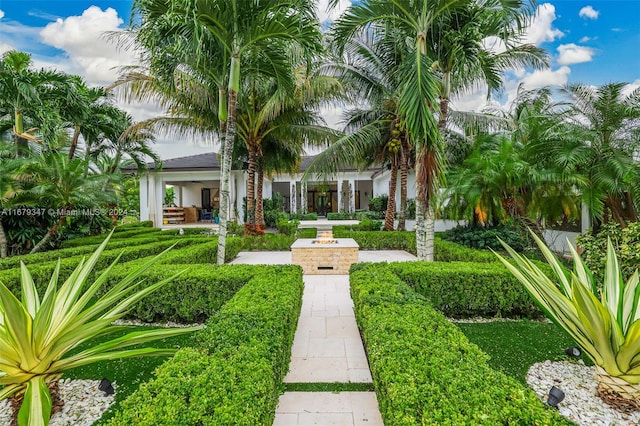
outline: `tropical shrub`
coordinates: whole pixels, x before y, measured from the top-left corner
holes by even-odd
[[[354,218],[353,214],[346,212],[330,212],[326,214],[327,220],[350,220]]]
[[[607,241],[610,240],[617,255],[623,276],[630,276],[640,265],[640,222],[629,223],[627,227],[623,228],[614,222],[603,224],[598,234],[594,236],[592,231],[578,237],[576,241],[577,245],[581,248],[581,256],[590,270],[600,277],[602,277],[604,273],[607,256]]]
[[[388,199],[388,195],[380,195],[375,197],[370,198],[368,202],[369,211],[373,212],[377,212],[379,214],[379,218],[383,218],[385,213],[387,209]]]
[[[297,228],[300,222],[296,220],[289,221],[288,219],[279,218],[277,221],[276,226],[279,232],[285,235],[291,236],[295,235]]]
[[[352,270],[350,276],[351,290],[357,321],[362,331],[381,413],[385,424],[403,426],[440,424],[509,425],[568,425],[572,423],[563,418],[554,410],[547,410],[533,392],[512,378],[490,368],[487,362],[488,356],[468,340],[460,330],[414,291],[389,269],[369,264]]]
[[[495,250],[502,250],[502,246],[499,241],[498,238],[504,241],[508,244],[515,250],[519,252],[524,252],[525,248],[530,247],[532,242],[522,230],[515,226],[507,224],[501,224],[489,227],[484,227],[478,224],[472,224],[465,226],[460,225],[441,233],[440,237],[445,240],[449,240],[468,247],[484,250],[490,249]]]
[[[305,214],[300,213],[290,214],[290,219],[295,220],[317,220],[318,216],[316,212],[313,212],[309,213],[303,213]]]
[[[48,425],[53,401],[49,386],[60,378],[64,371],[98,361],[147,355],[171,355],[176,350],[148,348],[122,350],[130,346],[193,331],[201,327],[137,331],[69,356],[70,350],[98,335],[107,335],[122,328],[111,324],[122,317],[139,300],[169,283],[177,274],[142,288],[138,279],[159,260],[159,255],[126,275],[106,293],[96,298],[97,294],[108,278],[111,269],[117,260],[92,283],[88,285],[88,279],[108,241],[108,237],[87,261],[82,260],[64,284],[58,289],[59,266],[55,268],[44,294],[40,298],[35,284],[27,268],[22,265],[22,300],[18,299],[4,284],[0,283],[0,385],[4,386],[0,393],[0,399],[23,395],[21,407],[15,415],[20,425]]]
[[[505,248],[514,260],[514,265],[501,256],[497,256],[531,294],[549,318],[565,330],[578,344],[595,364],[598,384],[598,394],[604,401],[621,410],[640,410],[640,312],[639,305],[640,291],[639,278],[636,270],[625,284],[612,242],[607,242],[607,256],[602,283],[597,280],[574,249],[570,246],[574,263],[573,272],[567,269],[537,236],[533,236],[554,273],[545,273],[535,264],[504,243]]]

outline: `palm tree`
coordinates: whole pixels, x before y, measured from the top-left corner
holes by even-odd
[[[433,2],[417,2],[409,0],[370,0],[361,3],[353,4],[333,25],[332,34],[340,53],[349,40],[365,31],[381,35],[391,31],[400,35],[400,39],[407,41],[409,51],[396,71],[401,85],[398,89],[398,114],[406,127],[408,139],[416,147],[417,155],[416,166],[417,174],[416,181],[417,187],[416,238],[417,252],[419,260],[433,260],[434,213],[433,204],[443,173],[442,139],[438,130],[438,124],[434,116],[439,91],[438,82],[429,70],[433,68],[433,59],[428,56],[427,36],[436,22],[451,15],[453,9],[463,6],[466,2],[459,0],[440,0]]]
[[[401,40],[393,37],[397,35],[387,31],[382,39],[369,34],[354,39],[345,44],[344,55],[329,62],[323,67],[326,72],[343,81],[348,91],[348,97],[359,104],[368,105],[368,108],[353,108],[345,112],[344,117],[346,135],[317,156],[304,173],[308,176],[314,173],[324,176],[330,176],[343,165],[355,165],[365,168],[378,163],[387,163],[390,171],[389,196],[385,218],[384,230],[393,230],[395,214],[395,193],[397,185],[398,165],[409,158],[409,145],[404,127],[398,112],[398,89],[402,84],[397,79],[397,71],[402,59],[407,53]],[[406,173],[401,192],[406,195]]]
[[[43,238],[32,248],[31,253],[36,253],[44,250],[55,235],[68,219],[66,212],[71,211],[80,214],[82,208],[92,210],[99,207],[104,207],[112,197],[112,193],[109,188],[104,188],[103,181],[106,179],[105,175],[85,173],[88,166],[86,161],[79,159],[69,160],[67,153],[44,151],[28,165],[25,171],[25,184],[28,188],[20,194],[20,200],[24,203],[37,203],[38,206],[47,205],[57,212],[58,219],[47,231]]]
[[[5,208],[9,207],[8,202],[11,198],[15,196],[16,191],[17,175],[21,170],[24,164],[23,159],[16,159],[14,146],[0,142],[0,258],[6,257],[8,253],[7,247],[8,243],[3,222],[3,218],[5,215]]]
[[[289,145],[288,151],[303,152],[303,145],[320,146],[325,145],[335,138],[337,132],[325,126],[317,107],[322,104],[342,97],[343,89],[341,84],[332,77],[315,74],[311,76],[305,66],[297,65],[295,69],[296,83],[291,92],[285,92],[279,89],[273,80],[263,81],[252,76],[246,84],[247,96],[241,98],[238,113],[238,135],[247,147],[248,178],[247,195],[247,217],[249,226],[264,225],[261,194],[256,195],[256,186],[261,193],[262,187],[261,157],[265,154],[264,145],[265,140],[272,140],[271,148],[282,149]]]
[[[13,130],[15,143],[20,148],[17,155],[23,155],[30,140],[40,142],[33,134],[38,129],[25,129],[25,116],[29,116],[34,121],[38,123],[39,128],[49,136],[54,133],[60,118],[55,109],[43,106],[47,101],[51,102],[59,92],[59,88],[68,88],[69,76],[61,72],[44,70],[35,71],[31,69],[32,62],[29,54],[13,50],[4,53],[0,62],[0,91],[3,95],[0,101],[0,111],[10,110],[14,117],[13,122]]]
[[[151,71],[160,73],[164,83],[161,93],[171,100],[179,90],[169,82],[175,71],[186,66],[186,74],[192,72],[206,82],[205,92],[198,92],[200,100],[211,99],[211,88],[218,88],[217,106],[198,101],[191,103],[187,98],[193,94],[185,91],[178,101],[176,111],[190,117],[202,118],[202,114],[189,114],[192,105],[201,110],[210,111],[217,110],[222,147],[221,188],[221,217],[218,253],[218,261],[223,263],[226,244],[227,223],[229,216],[229,181],[232,151],[236,133],[236,108],[241,79],[241,63],[255,61],[269,65],[258,72],[273,76],[280,88],[285,89],[294,86],[291,71],[288,67],[287,44],[298,44],[305,52],[319,50],[320,33],[312,2],[306,0],[284,3],[266,0],[244,1],[213,1],[191,0],[178,1],[156,0],[139,0],[134,3],[134,10],[143,18],[137,41],[147,49],[149,58],[157,57],[161,60],[151,62]]]
[[[583,200],[587,205],[594,221],[594,228],[609,216],[624,227],[628,221],[637,221],[640,204],[640,172],[635,161],[638,154],[637,136],[640,131],[640,88],[624,96],[625,83],[609,83],[596,88],[580,84],[566,86],[564,92],[571,102],[570,115],[571,123],[567,130],[571,133],[565,144],[549,148],[566,166],[575,168],[586,176],[588,182],[580,188]]]

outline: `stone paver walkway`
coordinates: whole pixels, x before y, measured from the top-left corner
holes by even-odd
[[[305,275],[302,307],[292,348],[292,355],[289,371],[284,380],[285,383],[371,383],[372,379],[363,345],[355,319],[352,300],[350,296],[348,275]],[[273,426],[333,426],[384,426],[374,392],[285,392],[281,396],[277,407]],[[291,251],[281,252],[241,252],[232,264],[291,264]],[[359,251],[359,261],[377,262],[384,261],[407,261],[416,260],[415,256],[402,251]]]

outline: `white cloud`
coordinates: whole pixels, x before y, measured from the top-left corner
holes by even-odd
[[[0,9],[0,19],[1,19],[5,16],[5,12],[4,11]]]
[[[598,17],[600,12],[595,10],[592,6],[588,5],[580,9],[579,14],[580,17],[582,18],[596,20]]]
[[[92,5],[79,16],[71,16],[64,19],[59,18],[40,31],[40,36],[43,42],[64,51],[68,57],[65,71],[83,76],[91,84],[107,84],[113,81],[117,76],[116,67],[135,63],[133,54],[118,49],[115,43],[105,37],[106,32],[119,31],[121,26],[124,22],[111,7],[104,10]]]
[[[557,47],[558,53],[559,51],[558,64],[563,65],[567,65],[588,62],[592,61],[594,54],[595,56],[596,51],[590,47],[582,46],[577,45],[573,43],[568,44],[564,44]]]
[[[527,89],[532,89],[547,86],[561,86],[566,84],[568,80],[568,76],[571,72],[571,69],[567,66],[563,66],[555,70],[550,69],[542,70],[537,70],[524,77],[522,81],[524,85]]]
[[[588,36],[586,36],[582,37],[579,41],[580,43],[584,43],[588,42],[592,40],[592,38]]]
[[[524,37],[522,42],[537,45],[547,42],[553,41],[557,38],[563,37],[564,33],[558,29],[553,27],[553,23],[557,18],[554,5],[549,3],[545,3],[538,6],[535,16]]]
[[[480,112],[487,104],[487,87],[479,87],[469,93],[465,93],[454,96],[451,100],[451,107],[456,110],[461,111],[471,111]]]
[[[622,95],[626,96],[630,95],[633,91],[640,88],[640,79],[636,79],[635,81],[629,84],[622,90]]]
[[[338,4],[330,11],[328,9],[329,0],[318,0],[317,10],[319,21],[324,24],[329,23],[337,19],[351,4],[351,0],[339,0]]]

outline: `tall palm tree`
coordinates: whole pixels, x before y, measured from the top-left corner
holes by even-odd
[[[147,49],[150,57],[158,56],[162,58],[161,63],[174,63],[173,67],[153,67],[152,72],[169,70],[171,75],[184,64],[208,82],[214,82],[207,87],[218,89],[217,108],[222,147],[221,178],[221,217],[218,253],[218,261],[223,263],[226,244],[227,224],[229,216],[229,184],[232,150],[236,134],[236,108],[241,79],[241,64],[261,57],[266,65],[259,73],[271,75],[282,89],[294,86],[291,71],[288,67],[287,44],[297,44],[305,51],[315,51],[319,49],[320,32],[312,1],[303,0],[285,3],[265,0],[239,1],[215,1],[193,0],[174,1],[160,0],[139,0],[134,3],[134,9],[144,19],[138,40]],[[180,104],[180,112],[184,113],[190,109],[187,101]],[[168,61],[163,52],[168,50],[176,56]],[[165,90],[165,94],[173,95],[177,90],[169,85],[170,90]]]
[[[416,171],[417,198],[416,225],[416,238],[418,258],[422,260],[433,260],[434,212],[433,203],[443,175],[442,139],[438,130],[438,123],[434,116],[439,90],[438,82],[435,77],[429,70],[433,68],[434,60],[428,56],[427,36],[438,20],[447,18],[455,8],[461,8],[466,2],[459,0],[439,0],[432,2],[417,2],[409,0],[371,0],[354,4],[334,23],[331,32],[340,52],[351,39],[366,31],[381,35],[391,31],[400,35],[401,39],[406,41],[409,51],[396,71],[401,85],[398,89],[398,113],[406,127],[408,139],[417,150]]]
[[[381,39],[373,34],[367,34],[348,41],[344,47],[344,54],[330,61],[323,67],[324,71],[344,82],[349,98],[355,103],[367,106],[345,110],[344,118],[346,135],[317,156],[305,172],[308,177],[313,173],[327,177],[333,175],[339,167],[346,165],[357,166],[365,168],[375,164],[387,164],[390,170],[389,201],[385,215],[384,230],[393,230],[395,214],[395,193],[397,185],[398,165],[409,158],[408,150],[410,149],[401,117],[398,112],[398,94],[401,83],[397,78],[397,70],[407,52],[402,41],[396,37],[398,33],[386,32]],[[406,196],[406,178],[401,190]]]
[[[286,92],[279,89],[273,80],[256,79],[254,73],[245,84],[247,95],[241,98],[238,110],[238,135],[247,147],[248,178],[247,195],[247,215],[249,226],[264,225],[264,220],[261,212],[262,196],[256,196],[256,188],[262,189],[261,163],[260,159],[265,153],[263,143],[270,138],[272,148],[283,149],[288,145],[287,151],[302,152],[304,145],[323,146],[334,140],[337,133],[324,125],[324,121],[319,115],[317,107],[324,103],[341,98],[343,93],[342,85],[335,79],[324,75],[310,74],[305,66],[298,65],[294,67],[296,83],[292,91]]]

